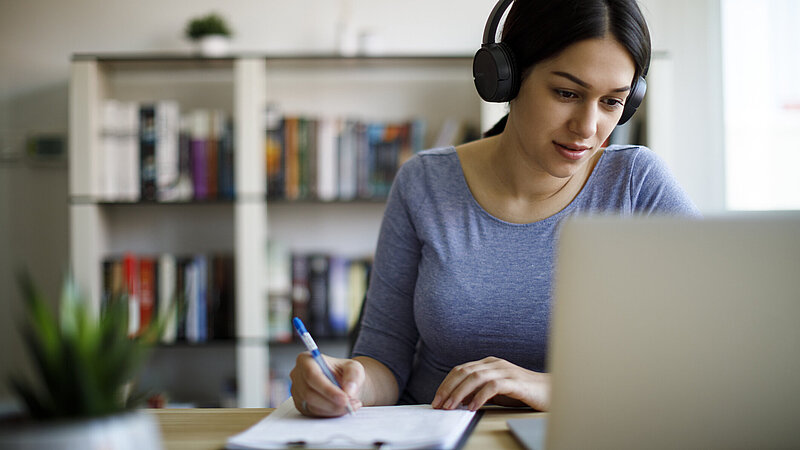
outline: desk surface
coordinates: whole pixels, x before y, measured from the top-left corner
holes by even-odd
[[[224,448],[227,438],[248,428],[273,410],[255,408],[245,409],[209,408],[207,409],[150,409],[149,412],[155,415],[160,424],[166,450],[218,450]],[[468,440],[465,449],[517,449],[522,448],[510,433],[505,421],[512,418],[534,417],[540,414],[523,409],[492,408],[487,410]]]

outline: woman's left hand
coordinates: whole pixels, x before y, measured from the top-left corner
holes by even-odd
[[[496,357],[488,357],[477,361],[473,361],[457,366],[450,371],[437,390],[432,406],[438,409],[453,409],[462,404],[468,405],[469,410],[476,410],[489,401],[506,406],[521,406],[525,404],[543,412],[549,408],[550,378],[549,374],[536,372],[528,370]]]

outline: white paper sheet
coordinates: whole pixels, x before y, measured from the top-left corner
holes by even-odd
[[[336,418],[311,418],[301,415],[290,398],[279,406],[274,412],[247,430],[228,439],[227,447],[231,449],[274,448],[284,448],[291,444],[314,448],[372,448],[382,442],[381,448],[454,448],[476,413],[465,409],[455,410],[437,410],[428,405],[389,406],[383,407],[365,407],[358,410],[354,416],[347,415]]]

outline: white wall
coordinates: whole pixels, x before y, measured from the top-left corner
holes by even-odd
[[[670,59],[673,72],[669,78],[674,86],[672,97],[671,141],[675,147],[664,151],[669,153],[671,168],[677,179],[704,214],[721,212],[725,206],[724,145],[722,93],[720,4],[718,0],[640,0],[651,30],[654,49],[665,51]]]
[[[67,88],[70,56],[74,53],[184,51],[190,49],[181,34],[188,18],[214,10],[227,17],[234,30],[233,50],[276,53],[333,51],[341,2],[332,0],[231,0],[221,1],[199,0],[0,0],[0,247],[0,302],[6,312],[0,316],[0,380],[6,371],[23,364],[16,330],[11,321],[19,310],[12,269],[23,262],[31,268],[49,296],[54,297],[68,260],[67,176],[65,166],[36,167],[19,156],[26,135],[47,132],[67,133]],[[652,28],[655,49],[665,50],[674,58],[676,95],[674,141],[680,146],[673,150],[673,171],[704,212],[722,209],[723,193],[718,18],[718,0],[645,0],[645,11]],[[382,37],[387,53],[443,53],[472,54],[479,45],[485,19],[495,0],[351,0],[354,27],[373,31]],[[7,395],[5,383],[0,382],[0,397]]]

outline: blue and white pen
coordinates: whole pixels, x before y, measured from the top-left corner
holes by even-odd
[[[313,358],[319,366],[326,377],[335,385],[341,389],[340,383],[338,383],[330,369],[324,360],[316,344],[310,334],[306,329],[303,323],[299,318],[295,317],[293,320],[293,324],[298,334]],[[355,414],[353,409],[349,402],[346,405],[347,412],[351,415]]]

